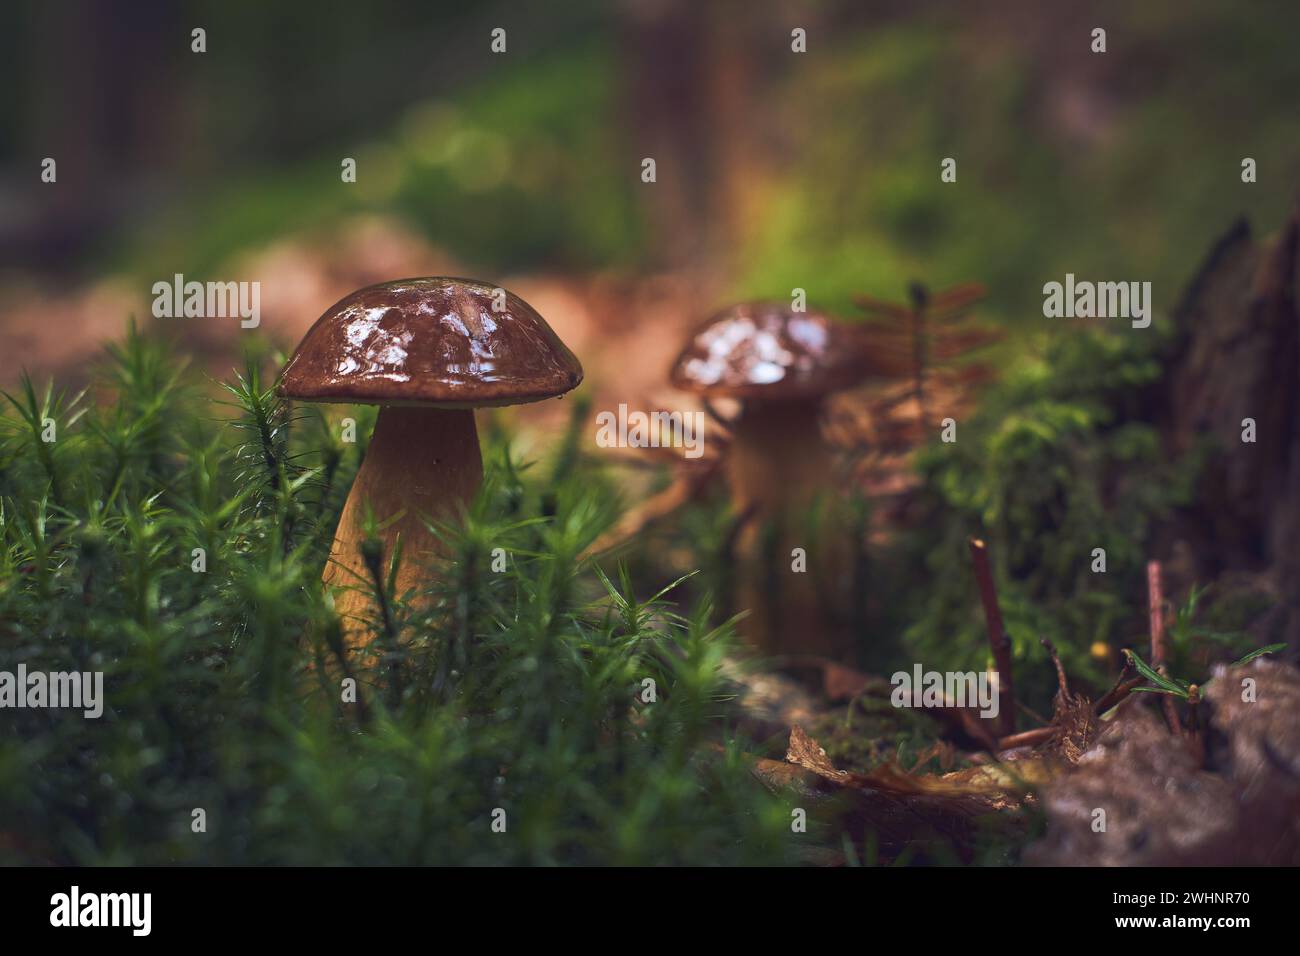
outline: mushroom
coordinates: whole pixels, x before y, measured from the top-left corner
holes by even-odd
[[[709,398],[739,399],[742,409],[730,424],[732,435],[724,466],[736,515],[757,517],[738,537],[740,598],[753,612],[744,627],[751,640],[767,650],[789,650],[793,645],[810,652],[834,653],[838,648],[812,572],[787,578],[778,595],[770,585],[768,562],[758,557],[762,521],[775,533],[777,564],[790,560],[791,549],[802,546],[811,555],[813,542],[802,536],[811,507],[832,481],[832,452],[820,435],[820,417],[825,398],[833,392],[855,386],[873,374],[899,374],[907,367],[901,357],[872,353],[862,332],[817,312],[795,312],[786,303],[755,302],[736,305],[711,317],[694,331],[671,371],[671,382],[677,388]],[[828,542],[815,563],[828,570],[835,567],[835,548]],[[795,627],[805,630],[805,638],[795,642],[785,632]],[[834,523],[824,519],[821,526],[834,537]]]
[[[471,501],[481,483],[482,467],[473,408],[530,403],[562,395],[579,385],[584,375],[580,363],[537,312],[518,296],[473,279],[430,277],[375,284],[352,293],[327,310],[308,331],[283,370],[277,389],[283,397],[310,402],[375,404],[380,406],[371,440],[340,517],[323,578],[326,584],[359,585],[371,579],[361,551],[367,513],[377,518],[385,562],[401,537],[403,557],[395,582],[396,596],[425,587],[430,579],[426,555],[439,552],[439,543],[425,522],[451,517]],[[353,586],[337,595],[336,608],[349,635],[361,631],[356,619],[372,608],[368,588]]]

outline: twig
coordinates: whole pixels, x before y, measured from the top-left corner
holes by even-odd
[[[1033,746],[1051,739],[1058,733],[1058,728],[1054,726],[1033,729],[1003,737],[998,742],[998,750],[1006,750],[1026,746]]]
[[[999,719],[1003,735],[1013,733],[1015,723],[1015,705],[1012,669],[1011,644],[1003,623],[989,562],[986,544],[980,539],[972,538],[968,541],[985,616],[989,640],[998,674],[999,700]]]
[[[1056,671],[1059,691],[1063,699],[1069,700],[1069,690],[1066,676],[1062,662],[1053,644],[1049,639],[1045,638],[1040,638],[1040,642],[1048,651]]]
[[[1130,696],[1134,689],[1146,683],[1145,678],[1137,677],[1115,688],[1113,699],[1111,693],[1099,701],[1096,708],[1096,713],[1101,714],[1117,705]]]
[[[1160,561],[1149,561],[1147,567],[1150,633],[1150,655],[1153,668],[1160,670],[1166,659],[1163,620],[1163,598]]]
[[[1132,662],[1127,657],[1117,679],[1110,691],[1097,701],[1094,712],[1099,715],[1109,710],[1130,694],[1133,688],[1143,682],[1141,678],[1125,681],[1133,671]]]
[[[947,726],[952,732],[969,738],[990,753],[996,755],[999,748],[999,743],[996,735],[984,726],[984,720],[968,707],[959,707],[949,698],[945,698],[942,704],[929,710],[928,713]]]
[[[1150,629],[1150,651],[1153,668],[1163,675],[1167,675],[1167,661],[1163,608],[1164,602],[1162,586],[1160,561],[1148,561],[1147,567]],[[1172,697],[1161,694],[1163,714],[1172,734],[1181,734],[1181,726]]]
[[[1052,739],[1059,734],[1060,728],[1055,724],[1048,726],[1036,728],[1022,732],[1003,736],[998,741],[998,751],[1028,746],[1034,746]],[[1046,638],[1041,638],[1040,642],[1048,650],[1056,669],[1061,698],[1068,699],[1069,691],[1063,666],[1052,642]]]

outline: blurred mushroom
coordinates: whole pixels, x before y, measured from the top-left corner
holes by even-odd
[[[482,467],[473,408],[534,402],[562,395],[581,383],[581,364],[531,306],[507,291],[473,280],[434,277],[402,280],[362,288],[328,309],[309,330],[283,370],[278,389],[286,398],[314,402],[375,404],[381,406],[367,452],[343,510],[323,577],[326,584],[353,585],[338,596],[336,607],[350,634],[359,630],[356,618],[370,609],[369,573],[360,551],[368,508],[379,522],[385,563],[401,536],[403,556],[395,583],[396,596],[425,587],[430,579],[428,557],[439,545],[425,522],[451,517],[472,499],[481,483]]]
[[[833,457],[819,430],[823,404],[828,394],[860,384],[870,376],[904,374],[909,368],[905,354],[875,354],[859,331],[817,312],[796,312],[784,303],[762,302],[736,305],[713,316],[694,331],[671,371],[673,386],[709,398],[739,399],[742,409],[730,425],[733,434],[724,465],[736,514],[758,517],[739,538],[741,603],[753,611],[745,628],[752,641],[767,649],[829,654],[837,650],[823,600],[816,593],[816,571],[792,576],[788,564],[793,547],[803,547],[811,559],[813,552],[807,521],[818,498],[833,487]],[[824,579],[844,560],[826,539],[818,555]],[[763,540],[763,524],[771,535],[766,544],[775,546],[775,560],[754,560]],[[828,520],[820,525],[829,532],[843,534]],[[778,594],[768,585],[781,581]]]

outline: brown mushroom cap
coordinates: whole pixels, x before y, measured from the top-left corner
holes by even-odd
[[[456,278],[432,277],[400,280],[367,287],[352,293],[326,311],[306,334],[283,371],[278,388],[284,397],[315,402],[348,402],[391,405],[424,405],[459,408],[521,404],[558,396],[576,387],[584,377],[580,363],[532,306],[507,291],[503,311],[494,311],[497,287],[477,281]]]
[[[865,364],[862,337],[855,329],[818,312],[793,312],[785,302],[754,302],[735,305],[711,317],[692,333],[690,340],[674,364],[670,377],[675,387],[709,396],[748,399],[811,399],[858,384],[872,370]]]

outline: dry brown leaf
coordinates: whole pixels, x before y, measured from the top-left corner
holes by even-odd
[[[857,776],[835,768],[825,750],[810,737],[800,726],[796,725],[791,730],[786,760],[791,763],[805,768],[824,778],[834,782],[852,786],[858,785]]]
[[[864,774],[841,770],[835,767],[824,749],[799,726],[791,728],[786,760],[811,772],[824,779],[846,787],[875,790],[897,796],[980,796],[999,791],[1019,789],[1018,772],[1008,771],[1000,775],[992,773],[986,766],[939,775],[913,775],[893,761],[883,763]]]
[[[885,764],[864,775],[836,769],[823,748],[800,727],[792,727],[786,763],[757,760],[754,774],[773,790],[797,792],[856,841],[871,833],[886,858],[907,848],[924,852],[929,848],[970,858],[976,834],[989,827],[1015,831],[1022,823],[1019,814],[999,812],[1016,810],[1023,804],[1019,782],[1007,768],[977,767],[940,776],[913,776],[894,764]]]

